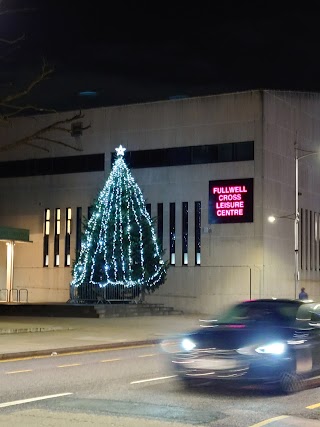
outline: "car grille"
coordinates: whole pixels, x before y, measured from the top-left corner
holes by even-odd
[[[186,358],[188,359],[193,358],[205,357],[224,358],[228,358],[239,357],[239,353],[235,350],[233,349],[229,350],[223,349],[209,348],[211,349],[198,349],[191,351],[187,353],[179,353],[179,358]]]
[[[186,353],[178,353],[173,361],[176,370],[184,376],[203,377],[203,376],[215,378],[228,378],[241,377],[247,372],[249,365],[247,360],[234,350],[208,349],[199,349]]]

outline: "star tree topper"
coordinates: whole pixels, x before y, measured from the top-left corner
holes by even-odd
[[[123,157],[124,155],[124,151],[125,153],[126,148],[124,148],[120,143],[120,146],[119,147],[115,149],[117,153],[118,158],[119,156]]]

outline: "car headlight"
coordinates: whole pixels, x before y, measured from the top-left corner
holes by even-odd
[[[270,354],[279,355],[283,354],[286,350],[286,344],[281,342],[275,342],[273,343],[272,343],[255,348],[255,351],[260,354]]]
[[[196,346],[196,345],[191,339],[187,338],[186,338],[184,339],[183,339],[181,343],[181,347],[186,351],[190,351],[194,349]]]

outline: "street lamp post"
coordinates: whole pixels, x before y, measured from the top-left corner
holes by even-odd
[[[295,142],[295,206],[294,229],[294,240],[295,262],[295,297],[298,298],[298,283],[300,278],[299,269],[299,219],[300,221],[299,214],[299,199],[298,201],[299,195],[299,160],[310,156],[319,154],[319,151],[315,151],[305,150],[297,147],[299,146]],[[299,152],[303,153],[299,157]]]
[[[294,241],[295,263],[295,275],[294,279],[295,285],[295,298],[299,297],[298,296],[299,269],[299,199],[298,201],[299,194],[298,188],[299,178],[299,161],[298,148],[296,143],[295,145],[295,207],[294,230]]]
[[[299,212],[299,160],[314,155],[319,155],[320,153],[319,151],[311,151],[298,148],[297,143],[295,143],[295,210],[294,214],[286,215],[277,217],[273,216],[269,216],[268,220],[273,223],[277,218],[282,218],[294,220],[294,248],[295,260],[294,283],[294,293],[296,299],[298,296],[298,284],[300,279],[299,264],[299,220],[300,222]],[[299,156],[299,152],[304,153]]]

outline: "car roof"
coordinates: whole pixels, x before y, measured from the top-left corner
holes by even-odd
[[[263,305],[268,304],[274,306],[278,304],[290,304],[295,305],[299,307],[304,306],[306,306],[313,310],[320,311],[320,302],[312,300],[301,300],[297,299],[281,298],[265,298],[263,299],[259,299],[247,300],[240,303],[241,304]]]
[[[315,302],[311,300],[303,300],[284,298],[266,298],[262,299],[256,299],[246,300],[241,303],[291,303],[300,305],[303,304],[313,302],[311,303]]]

